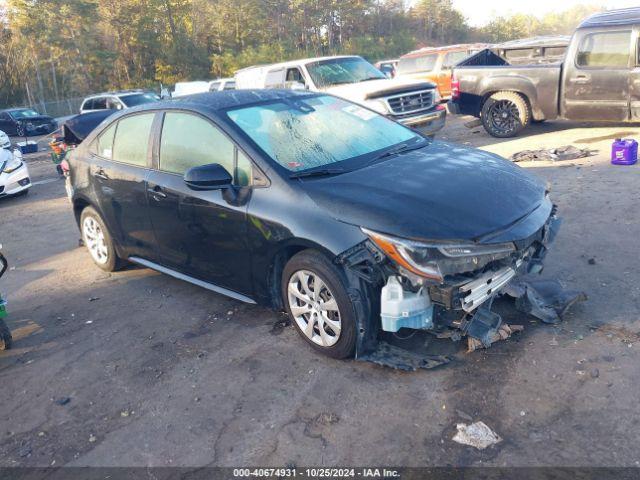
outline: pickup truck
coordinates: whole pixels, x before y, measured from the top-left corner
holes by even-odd
[[[640,47],[638,43],[640,31],[640,7],[593,14],[582,22],[573,34],[563,61],[555,64],[518,66],[509,65],[505,59],[488,50],[480,52],[457,65],[453,70],[452,89],[453,112],[472,115],[480,118],[485,129],[491,136],[504,138],[515,136],[531,123],[560,118],[579,121],[640,122]]]
[[[290,61],[271,65],[249,67],[238,71],[234,74],[237,89],[303,89],[331,94],[361,105],[375,111],[416,130],[427,136],[432,136],[445,125],[446,111],[435,84],[427,81],[389,79],[379,70],[359,56],[331,56]]]

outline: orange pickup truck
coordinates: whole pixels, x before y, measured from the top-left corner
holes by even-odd
[[[451,78],[452,68],[459,62],[465,59],[469,56],[487,47],[487,45],[481,44],[460,44],[443,47],[428,47],[413,51],[400,57],[396,70],[396,78],[427,80],[435,83],[438,87],[439,93],[444,100],[448,100],[451,96]]]

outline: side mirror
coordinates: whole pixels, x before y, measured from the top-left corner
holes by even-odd
[[[225,188],[232,185],[233,179],[227,170],[219,164],[210,164],[191,168],[184,174],[184,181],[188,187],[194,190],[213,190]]]
[[[293,82],[289,82],[288,87],[289,89],[294,90],[303,90],[307,89],[306,85],[304,83],[296,81],[291,81]]]

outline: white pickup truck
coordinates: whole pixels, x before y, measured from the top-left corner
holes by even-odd
[[[360,56],[333,56],[298,60],[263,66],[249,67],[235,72],[236,89],[284,88],[301,89],[328,93],[364,106],[389,117],[405,125],[416,129],[426,135],[433,135],[445,125],[446,109],[441,101],[435,84],[423,81],[390,79]]]

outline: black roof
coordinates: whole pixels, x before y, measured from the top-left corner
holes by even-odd
[[[581,28],[626,25],[640,24],[640,7],[634,7],[625,9],[613,10],[597,13],[592,15],[583,21],[577,28]]]
[[[308,95],[308,91],[302,90],[298,91],[282,89],[249,89],[245,90],[230,90],[215,92],[208,92],[179,97],[171,101],[172,104],[177,105],[182,104],[186,106],[191,105],[195,105],[206,108],[210,110],[221,110],[233,107],[237,107],[263,101],[276,100]]]

